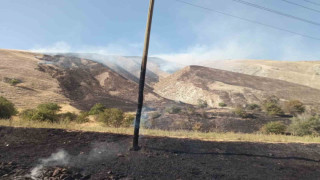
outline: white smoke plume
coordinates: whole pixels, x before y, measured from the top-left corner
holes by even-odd
[[[101,143],[93,143],[90,152],[86,154],[82,152],[78,155],[71,155],[66,151],[62,149],[57,150],[57,152],[53,153],[47,158],[40,159],[39,163],[35,167],[31,169],[31,173],[27,176],[35,180],[38,180],[41,174],[43,169],[47,167],[60,166],[80,167],[84,167],[89,164],[93,164],[98,163],[102,161],[107,161],[108,159],[117,157],[117,155],[125,153],[128,149],[128,143],[124,142],[108,143],[105,142]]]
[[[59,150],[55,153],[52,153],[50,157],[45,159],[41,159],[39,164],[31,170],[31,178],[37,180],[41,171],[44,167],[53,166],[61,165],[65,165],[69,164],[70,159],[70,155],[65,151],[63,150]]]

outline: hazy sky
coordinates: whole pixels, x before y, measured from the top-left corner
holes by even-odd
[[[142,55],[145,27],[149,0],[1,0],[0,13],[0,48],[7,49],[17,49],[45,51],[74,52],[95,52],[105,54],[134,55]],[[255,24],[194,7],[172,0],[156,0],[150,46],[150,54],[158,56],[181,63],[190,63],[202,60],[223,59],[263,59],[286,60],[320,60],[320,40],[309,39],[296,35]],[[320,38],[320,26],[315,25],[295,20],[241,4],[231,0],[185,0],[185,1],[227,13],[303,34]],[[320,23],[320,6],[301,0],[287,0],[292,2],[318,10],[317,12],[293,5],[281,0],[244,0],[250,2],[295,16]]]

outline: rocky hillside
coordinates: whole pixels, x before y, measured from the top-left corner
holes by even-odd
[[[313,88],[320,89],[320,61],[297,61],[299,62],[291,61],[283,61],[261,60],[226,60],[222,61],[206,61],[201,63],[200,65],[203,66],[235,72],[251,75],[265,77],[282,80],[311,87]]]
[[[134,110],[136,107],[138,84],[118,74],[103,64],[82,58],[59,55],[46,55],[21,51],[5,50],[0,50],[0,80],[0,95],[12,100],[19,108],[29,108],[45,102],[54,102],[66,104],[70,104],[79,109],[88,109],[94,104],[100,102],[104,104],[108,107],[117,107],[126,110]],[[152,92],[152,89],[147,86],[145,92],[145,99],[146,103],[151,102],[160,102],[164,99]],[[11,80],[20,81],[15,84],[10,83]]]
[[[155,92],[156,92],[164,97],[174,100],[192,104],[196,104],[199,99],[207,101],[210,106],[218,106],[218,103],[223,102],[229,105],[252,103],[258,103],[267,97],[274,95],[278,97],[282,100],[298,99],[308,105],[313,106],[318,106],[320,99],[320,90],[306,86],[275,79],[253,76],[244,74],[221,70],[199,66],[190,66],[179,71],[160,82],[155,85]]]

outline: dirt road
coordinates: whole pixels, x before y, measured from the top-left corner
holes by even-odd
[[[64,130],[50,129],[35,129],[0,127],[0,179],[30,179],[30,171],[35,167],[54,168],[47,176],[52,177],[56,168],[65,168],[72,171],[73,175],[55,175],[57,179],[101,179],[320,179],[320,144],[270,144],[239,142],[207,142],[194,140],[152,137],[141,137],[142,149],[137,152],[129,151],[132,136],[86,132],[68,132]],[[56,155],[61,158],[53,159]]]

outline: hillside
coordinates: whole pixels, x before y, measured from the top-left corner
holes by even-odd
[[[207,101],[210,106],[217,106],[219,102],[223,102],[229,105],[252,103],[259,103],[266,97],[274,95],[278,97],[282,100],[298,99],[307,105],[318,106],[320,99],[320,91],[317,89],[280,80],[262,77],[253,76],[244,74],[221,70],[198,66],[190,66],[179,71],[160,82],[155,85],[155,92],[156,92],[164,97],[174,100],[192,104],[196,104],[199,99]]]
[[[135,56],[108,56],[99,54],[73,53],[71,54],[64,54],[66,55],[75,56],[77,57],[90,59],[101,63],[107,66],[115,72],[132,81],[138,83],[140,75],[141,65],[141,57]],[[146,83],[151,86],[158,82],[163,78],[167,77],[169,75],[182,67],[183,66],[170,62],[168,62],[162,59],[154,57],[148,57],[148,66],[146,74]]]
[[[203,66],[235,72],[251,75],[265,77],[282,80],[311,87],[313,88],[320,89],[320,61],[283,61],[261,60],[224,60],[220,61],[205,61],[199,64]]]
[[[17,105],[18,108],[30,108],[45,102],[56,102],[62,104],[69,104],[79,109],[87,109],[96,103],[100,102],[104,104],[108,107],[117,107],[126,110],[134,110],[136,107],[138,84],[118,74],[103,64],[81,58],[59,55],[46,55],[35,53],[21,51],[7,50],[0,50],[0,58],[1,62],[0,67],[0,86],[1,90],[0,95],[7,98]],[[152,92],[152,89],[146,87],[145,96],[146,103],[161,101],[164,99]],[[7,79],[16,79],[22,82],[14,86],[7,83]]]

